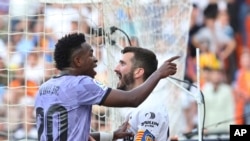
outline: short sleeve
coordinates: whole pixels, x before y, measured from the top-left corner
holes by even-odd
[[[110,92],[111,90],[112,89],[104,85],[96,80],[89,77],[83,77],[79,82],[79,87],[77,87],[78,103],[81,105],[87,105],[100,104],[107,96]]]

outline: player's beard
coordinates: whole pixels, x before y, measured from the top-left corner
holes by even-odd
[[[132,71],[130,72],[129,73],[122,76],[119,82],[118,81],[117,89],[124,90],[128,90],[129,85],[132,85],[133,84],[135,80],[133,78],[133,72]]]

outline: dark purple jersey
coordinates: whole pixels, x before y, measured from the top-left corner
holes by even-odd
[[[42,84],[37,94],[35,103],[36,113],[36,122],[38,133],[38,137],[40,141],[87,141],[89,136],[90,128],[91,115],[92,105],[97,104],[102,104],[102,103],[108,95],[111,89],[99,83],[90,77],[86,76],[79,76],[63,75],[65,76],[56,77],[49,79],[46,83]]]

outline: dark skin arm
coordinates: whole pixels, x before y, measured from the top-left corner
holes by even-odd
[[[102,104],[102,105],[112,107],[136,107],[142,103],[150,94],[161,79],[168,77],[170,75],[174,75],[177,71],[177,66],[173,61],[179,58],[179,56],[175,56],[165,61],[160,68],[155,71],[142,85],[132,90],[128,91],[123,91],[115,89],[112,89],[110,93]]]
[[[115,132],[114,130],[114,136],[113,140],[119,139],[129,136],[134,136],[133,133],[129,132],[127,132],[127,130],[128,122],[123,123]],[[90,133],[90,136],[97,141],[100,141],[100,132],[94,132]]]

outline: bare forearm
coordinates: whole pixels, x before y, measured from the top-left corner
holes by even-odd
[[[160,81],[161,77],[159,73],[158,72],[154,72],[147,80],[147,81],[144,82],[146,83],[142,83],[144,84],[130,91],[129,92],[129,93],[133,99],[134,100],[130,100],[134,103],[135,108],[136,107],[142,103],[150,94],[158,83]]]

